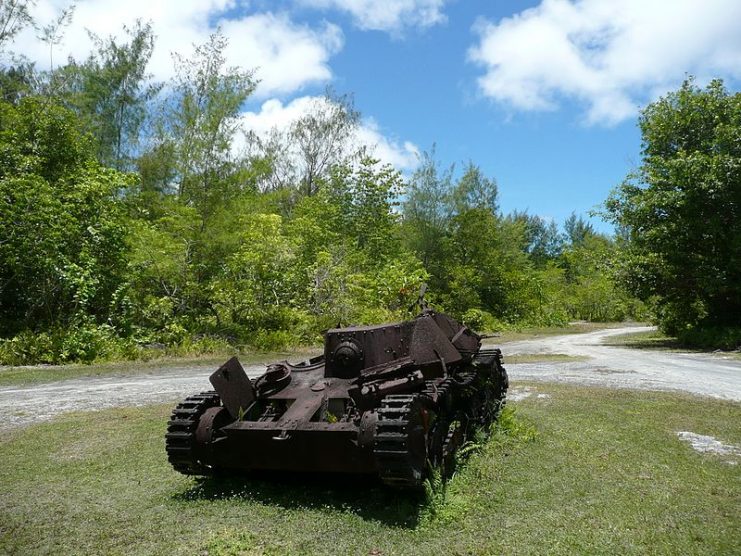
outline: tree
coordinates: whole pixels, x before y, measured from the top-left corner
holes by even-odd
[[[588,237],[596,235],[595,234],[593,226],[580,215],[577,217],[576,213],[572,212],[572,214],[568,217],[564,223],[564,229],[566,234],[566,238],[571,246],[576,246],[582,244]]]
[[[79,122],[73,113],[39,98],[27,97],[16,106],[0,102],[0,218],[0,230],[0,331],[12,334],[24,329],[43,330],[55,326],[64,326],[75,320],[91,318],[102,324],[109,320],[116,295],[124,280],[126,248],[125,243],[126,227],[118,193],[130,183],[125,175],[96,164],[90,138],[81,132]]]
[[[499,212],[498,199],[498,187],[495,180],[485,176],[480,168],[470,161],[469,161],[465,168],[464,172],[452,192],[452,201],[453,207],[456,213],[460,213],[470,209],[483,209],[495,214]]]
[[[547,263],[556,259],[561,253],[564,247],[564,236],[559,233],[557,224],[553,220],[549,221],[537,215],[531,215],[526,212],[515,211],[507,215],[506,220],[513,224],[522,226],[526,245],[525,250],[537,266],[542,267]]]
[[[33,64],[22,61],[6,68],[0,68],[0,100],[15,104],[19,102],[21,98],[32,93],[36,79],[36,73]]]
[[[41,41],[47,44],[49,48],[49,53],[50,71],[53,72],[54,68],[54,62],[53,55],[54,47],[60,44],[63,40],[65,28],[69,26],[72,20],[75,7],[74,4],[61,9],[57,16],[46,25],[39,29],[40,33],[38,37]]]
[[[337,96],[328,91],[324,98],[314,100],[309,111],[292,124],[289,137],[295,144],[299,154],[300,166],[301,192],[305,195],[312,195],[317,192],[320,178],[327,176],[332,166],[342,162],[350,153],[350,142],[358,125],[360,114],[355,110],[351,96]]]
[[[0,5],[0,54],[4,49],[4,45],[8,42],[25,27],[34,25],[33,19],[29,12],[29,7],[36,3],[32,0],[4,0]]]
[[[154,46],[154,35],[150,24],[137,21],[133,28],[123,27],[130,40],[120,45],[114,37],[102,38],[89,33],[97,50],[82,64],[71,63],[60,70],[66,89],[60,93],[82,118],[97,141],[98,159],[104,164],[121,170],[130,168],[135,157],[143,124],[147,115],[150,102],[161,88],[158,84],[146,83],[151,77],[146,71]]]
[[[626,230],[628,239],[622,266],[623,280],[633,293],[645,300],[655,299],[660,323],[667,332],[676,333],[703,326],[741,326],[741,93],[730,94],[720,80],[713,81],[703,90],[689,78],[680,88],[648,106],[642,113],[639,124],[642,132],[642,165],[614,190],[606,202],[607,214],[616,225]]]
[[[437,281],[442,279],[444,260],[444,243],[452,213],[451,202],[451,192],[453,188],[453,165],[443,171],[435,157],[434,145],[432,151],[423,153],[420,164],[411,177],[408,184],[406,198],[403,204],[403,219],[405,230],[404,236],[407,245],[422,261],[424,265]],[[433,289],[440,289],[441,284],[432,283]]]
[[[339,204],[341,232],[359,248],[367,251],[370,255],[370,262],[378,262],[379,257],[398,254],[398,243],[395,231],[397,216],[393,210],[402,189],[402,179],[400,173],[388,165],[381,165],[377,159],[363,157],[355,167],[348,164],[334,166],[328,185],[331,201]]]
[[[232,150],[232,143],[240,127],[239,110],[256,86],[252,71],[245,71],[235,67],[227,67],[224,52],[228,41],[219,31],[211,36],[206,44],[196,47],[193,56],[175,55],[177,75],[175,81],[174,96],[166,105],[159,144],[172,142],[175,168],[175,184],[178,195],[186,203],[194,206],[206,217],[213,212],[217,206],[237,194],[243,185],[240,173],[240,161],[235,159]]]

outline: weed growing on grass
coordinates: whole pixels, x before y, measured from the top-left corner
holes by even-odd
[[[526,419],[517,415],[515,408],[506,405],[502,410],[498,419],[487,429],[480,429],[476,430],[472,439],[468,441],[456,452],[454,464],[455,473],[447,480],[442,474],[440,469],[430,467],[428,477],[424,484],[424,513],[428,519],[442,520],[446,522],[453,521],[461,516],[465,511],[467,506],[463,500],[451,499],[447,496],[447,488],[450,481],[455,480],[456,475],[460,474],[465,475],[465,468],[468,461],[483,450],[489,444],[501,445],[507,443],[513,447],[517,444],[534,440],[537,436],[537,431],[535,425]]]
[[[272,543],[270,539],[260,538],[252,532],[242,529],[235,530],[231,529],[225,529],[217,533],[212,533],[201,554],[209,556],[274,556],[289,554],[290,550],[286,543]]]
[[[528,442],[534,440],[537,436],[537,430],[534,424],[529,420],[518,416],[514,407],[506,406],[502,411],[498,420],[492,426],[492,433],[491,435],[494,440],[499,440],[506,439],[512,441]]]

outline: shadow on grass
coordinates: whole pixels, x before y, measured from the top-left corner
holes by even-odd
[[[375,521],[388,525],[412,529],[418,524],[421,512],[426,502],[423,493],[394,490],[382,485],[378,479],[371,476],[261,472],[248,475],[226,475],[197,479],[197,483],[181,493],[174,494],[173,498],[179,501],[210,500],[237,500],[254,501],[287,509],[332,509],[355,514],[366,520]]]
[[[710,348],[705,348],[692,345],[675,338],[658,338],[654,339],[646,339],[626,340],[622,342],[609,343],[605,343],[605,345],[647,351],[665,351],[687,353],[707,354],[720,352],[732,355],[737,352],[726,350],[717,350]]]
[[[634,349],[649,350],[677,350],[701,352],[704,350],[691,347],[674,338],[659,338],[655,339],[645,339],[627,340],[623,342],[617,342],[613,344],[607,343],[605,345],[612,345]]]

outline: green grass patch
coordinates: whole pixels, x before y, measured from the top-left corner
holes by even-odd
[[[605,329],[619,328],[627,326],[641,326],[646,323],[626,322],[577,322],[561,327],[535,327],[523,328],[515,330],[507,330],[499,332],[492,341],[496,343],[504,343],[534,339],[545,337],[561,335],[587,333]]]
[[[428,499],[399,494],[360,477],[264,477],[199,480],[174,473],[165,459],[163,436],[170,405],[66,415],[53,422],[5,433],[0,445],[0,553],[19,554],[380,554],[732,554],[741,546],[741,473],[720,456],[698,454],[675,436],[678,430],[713,436],[726,443],[741,445],[741,404],[668,393],[620,391],[559,385],[526,385],[550,397],[533,396],[512,404],[492,436],[478,439],[466,463],[442,491],[439,487]]]
[[[287,358],[294,361],[316,355],[319,350],[306,348],[287,352],[256,352],[248,353],[226,352],[222,354],[212,354],[195,357],[180,358],[176,357],[163,357],[146,361],[122,361],[87,364],[47,365],[0,368],[0,387],[29,385],[75,378],[117,375],[118,376],[130,376],[186,367],[213,367],[214,370],[231,356],[237,355],[243,365],[256,364],[281,360]]]
[[[715,353],[725,357],[731,357],[735,359],[741,359],[741,352],[737,351],[725,351],[708,348],[700,347],[687,343],[675,337],[669,336],[659,331],[648,331],[617,335],[609,337],[603,340],[603,344],[621,347],[626,347],[636,349],[647,349],[680,352]]]
[[[672,350],[678,351],[681,349],[686,351],[686,348],[681,345],[676,338],[670,337],[659,331],[653,331],[639,332],[616,335],[605,338],[602,343],[607,345],[640,349],[649,349]]]

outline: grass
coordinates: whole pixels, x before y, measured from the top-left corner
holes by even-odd
[[[202,480],[180,476],[168,467],[163,446],[163,431],[171,406],[155,406],[66,415],[53,422],[4,433],[0,445],[0,554],[38,554],[384,554],[737,554],[741,541],[741,473],[721,457],[698,454],[675,436],[680,429],[713,436],[727,443],[741,444],[741,404],[674,394],[517,383],[550,397],[532,396],[515,403],[500,429],[477,448],[445,489],[426,501],[388,490],[362,478],[321,478],[293,477]]]
[[[659,331],[650,331],[646,332],[639,332],[608,337],[602,342],[606,345],[608,345],[638,349],[644,349],[683,352],[710,353],[716,353],[715,351],[694,347],[690,347],[683,343],[675,337],[668,336]],[[729,357],[735,359],[741,359],[741,352],[735,351],[718,351],[718,353],[724,357]]]
[[[683,345],[675,338],[668,336],[657,330],[653,331],[639,332],[618,335],[609,337],[603,340],[603,344],[608,345],[638,349],[653,349],[671,351],[689,351],[688,347]],[[702,350],[693,350],[696,351],[704,351]]]
[[[574,334],[593,332],[599,330],[629,326],[640,326],[645,323],[625,322],[609,322],[605,323],[591,322],[583,322],[579,321],[562,327],[537,327],[525,328],[518,330],[507,330],[497,333],[493,342],[497,344],[559,335]]]
[[[578,362],[590,360],[588,356],[573,356],[565,354],[553,353],[538,353],[534,354],[524,354],[506,355],[503,361],[507,364],[552,362],[556,363],[565,362]]]
[[[122,361],[87,364],[47,365],[0,368],[0,387],[30,385],[75,378],[115,375],[128,376],[178,368],[199,366],[216,368],[235,353],[226,353],[219,355],[206,355],[199,357],[164,357],[146,361]],[[291,360],[305,358],[315,355],[319,350],[303,348],[287,352],[258,352],[238,354],[241,364],[246,365],[275,361],[287,358]]]

